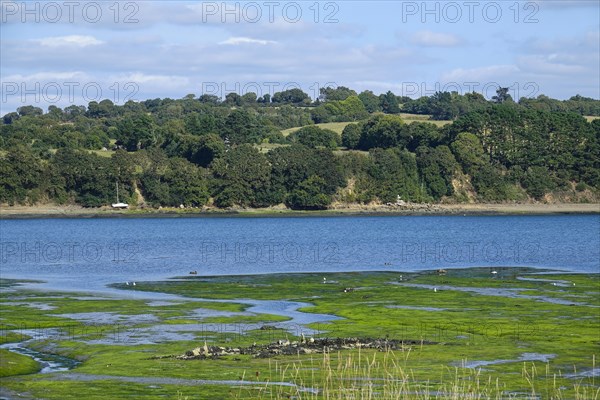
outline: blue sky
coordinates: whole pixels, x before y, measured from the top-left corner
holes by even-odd
[[[391,90],[397,94],[415,97],[430,95],[437,90],[477,91],[489,97],[499,85],[510,87],[513,97],[535,97],[542,94],[563,100],[577,94],[600,99],[600,6],[598,1],[560,0],[521,1],[276,1],[236,2],[178,1],[16,2],[3,0],[1,10],[1,115],[25,104],[34,104],[44,109],[53,104],[62,107],[106,98],[120,104],[129,99],[138,100],[160,97],[180,98],[191,93],[197,95],[205,93],[223,96],[230,91],[270,93],[297,86],[313,97],[323,85],[344,85],[359,91],[370,89],[377,93]]]

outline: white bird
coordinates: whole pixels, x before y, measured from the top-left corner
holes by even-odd
[[[129,282],[127,281],[126,280],[126,285],[129,286]]]
[[[437,292],[437,288],[434,287],[433,291],[434,289],[434,292]]]
[[[134,285],[132,286],[136,286],[136,283],[135,282],[131,283]]]
[[[325,277],[323,277],[323,283],[326,283],[327,278]]]
[[[490,272],[492,273],[490,274],[496,275],[498,272],[496,270],[494,270]]]

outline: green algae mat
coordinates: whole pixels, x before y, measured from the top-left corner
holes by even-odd
[[[15,281],[2,280],[0,325],[0,397],[58,399],[266,399],[599,399],[600,391],[600,275],[567,273],[521,268],[468,268],[411,273],[391,272],[367,272],[203,277],[198,275],[161,282],[137,282],[136,286],[115,284],[114,288],[148,295],[135,298],[25,290]],[[269,349],[267,357],[248,350],[256,348]],[[343,345],[316,348],[315,343],[339,343]],[[377,340],[378,346],[362,345]]]

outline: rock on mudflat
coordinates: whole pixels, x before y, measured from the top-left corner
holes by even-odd
[[[263,345],[254,345],[247,347],[236,348],[204,345],[175,358],[184,360],[201,359],[217,359],[223,356],[238,355],[242,354],[247,355],[251,355],[256,358],[268,358],[280,355],[314,354],[340,350],[347,350],[359,348],[366,349],[375,349],[380,351],[395,350],[404,350],[407,346],[416,345],[438,344],[435,342],[416,340],[406,340],[371,338],[311,338],[308,340],[303,340],[291,342],[287,339]]]

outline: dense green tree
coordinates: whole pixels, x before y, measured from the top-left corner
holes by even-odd
[[[20,115],[16,112],[12,112],[5,114],[3,117],[3,123],[7,125],[12,124],[12,123],[20,118]]]
[[[115,177],[111,164],[111,160],[107,158],[97,156],[88,152],[69,149],[59,149],[52,161],[58,173],[64,178],[65,186],[65,190],[80,204],[86,207],[95,207],[104,206],[110,204],[116,200],[115,196],[117,177]],[[124,198],[128,196],[128,192],[127,188],[120,187],[120,193]]]
[[[227,140],[232,144],[251,143],[259,143],[262,137],[261,127],[255,115],[248,111],[243,109],[238,109],[231,112],[231,114],[225,119],[224,128],[222,132],[222,137]]]
[[[99,102],[91,101],[88,105],[87,115],[91,118],[108,118],[118,116],[119,110],[114,104],[111,100],[106,99]]]
[[[249,105],[255,104],[257,101],[257,94],[253,92],[249,92],[242,95],[241,100],[242,100],[242,104]]]
[[[386,92],[386,93],[379,96],[380,103],[380,107],[383,112],[389,114],[396,114],[400,112],[399,102],[395,94],[390,91]]]
[[[216,105],[220,103],[220,100],[218,96],[214,95],[206,94],[202,94],[198,99],[199,102],[204,103],[212,104]]]
[[[28,116],[39,116],[43,115],[43,111],[41,108],[29,105],[25,105],[27,106],[22,106],[18,108],[17,107],[17,112],[21,117]]]
[[[407,130],[404,122],[400,116],[386,115],[375,115],[362,125],[362,132],[358,147],[364,150],[368,150],[375,147],[386,148],[398,146],[404,147],[408,144],[409,138],[406,134]]]
[[[417,148],[421,146],[434,147],[442,143],[443,136],[439,129],[434,124],[425,122],[412,122],[402,130],[402,139],[405,144],[406,142],[406,147],[410,152],[415,152]]]
[[[368,117],[368,113],[364,105],[357,96],[349,96],[344,100],[339,102],[340,108],[340,116],[342,117],[337,120],[352,121],[356,121],[364,119]]]
[[[342,140],[342,145],[350,149],[355,149],[358,147],[361,135],[362,127],[358,124],[353,123],[347,125],[344,127],[341,138]]]
[[[454,191],[452,181],[459,167],[450,149],[446,146],[439,146],[434,148],[420,147],[417,150],[417,162],[420,174],[427,188],[428,193],[435,199],[438,200],[442,197],[452,195]]]
[[[304,92],[301,89],[295,88],[287,90],[280,92],[275,92],[271,100],[274,103],[282,104],[281,103],[300,105],[307,105],[311,103],[310,97]]]
[[[452,150],[456,159],[460,164],[466,173],[472,174],[480,168],[488,164],[483,148],[479,139],[476,135],[464,132],[459,134],[456,139],[451,145]]]
[[[324,193],[326,184],[324,179],[317,175],[313,175],[301,182],[290,194],[287,199],[287,204],[290,208],[295,209],[317,210],[327,208],[331,201],[331,196]]]
[[[242,144],[231,149],[222,157],[214,161],[212,169],[216,180],[214,194],[215,204],[221,207],[229,207],[234,205],[247,206],[252,206],[256,204],[256,194],[260,192],[265,191],[269,184],[270,178],[271,168],[265,155],[261,153],[255,148],[246,144]]]
[[[314,175],[319,176],[325,180],[324,186],[325,194],[332,195],[337,189],[345,184],[345,180],[334,155],[330,150],[319,150],[311,149],[305,146],[296,144],[291,146],[277,148],[268,153],[268,158],[271,165],[272,175],[271,181],[273,186],[282,188],[287,192],[291,192],[303,181]]]
[[[510,88],[505,88],[499,87],[496,91],[496,95],[492,97],[492,101],[496,103],[501,104],[507,102],[512,102],[513,100],[511,96],[508,92]]]
[[[331,122],[333,121],[334,117],[331,111],[331,109],[326,107],[325,104],[322,104],[317,107],[311,110],[311,119],[315,124]]]
[[[161,187],[162,195],[158,200],[159,204],[163,206],[177,206],[181,205],[195,207],[205,205],[209,197],[209,193],[206,179],[204,179],[201,169],[183,159],[177,158],[170,158],[169,165],[162,177],[161,182],[164,182],[165,186]],[[154,198],[150,195],[150,199]]]
[[[301,128],[290,135],[290,139],[294,142],[296,142],[312,148],[323,147],[334,149],[338,147],[341,143],[340,136],[334,131],[327,129],[322,129],[317,126],[312,125]]]
[[[242,97],[238,94],[234,92],[230,92],[232,93],[228,93],[225,97],[224,103],[230,106],[241,106],[243,102]]]
[[[379,149],[378,148],[370,150],[370,162],[367,169],[369,180],[368,190],[372,195],[371,197],[377,197],[382,203],[396,202],[398,196],[407,201],[422,201],[427,197],[420,187],[416,160],[415,155],[405,150],[396,149]]]
[[[126,116],[117,123],[117,137],[119,142],[123,144],[128,151],[135,151],[149,146],[157,142],[156,133],[156,128],[151,116],[144,114],[134,114]]]
[[[381,111],[379,97],[369,90],[361,92],[358,96],[360,100],[363,104],[367,112],[370,113]]]
[[[271,96],[268,92],[261,97],[257,99],[257,102],[263,104],[267,104],[267,105],[271,103]]]
[[[576,161],[573,167],[578,174],[578,181],[586,183],[597,189],[600,189],[600,119],[595,119],[590,125],[590,129],[574,150],[574,154],[576,157]]]
[[[357,96],[357,93],[353,90],[343,86],[338,86],[340,87],[332,88],[333,87],[320,88],[320,101],[342,101],[346,99],[351,96]]]
[[[476,191],[479,200],[489,202],[508,200],[510,195],[509,190],[508,183],[499,170],[488,163],[476,167],[472,172],[472,184]]]
[[[44,167],[39,158],[35,156],[31,150],[23,146],[19,146],[14,148],[4,156],[0,156],[0,202],[12,204],[19,203],[25,203],[30,195],[32,190],[40,186],[42,180]]]
[[[549,172],[548,169],[542,166],[534,166],[527,169],[522,182],[524,187],[529,195],[538,200],[539,200],[549,191],[555,188],[556,185]]]
[[[222,139],[217,134],[209,134],[198,137],[194,135],[179,135],[166,142],[164,148],[168,155],[187,158],[187,160],[203,167],[208,167],[214,159],[220,157],[225,151],[225,145]]]
[[[185,128],[188,133],[199,136],[211,133],[216,133],[220,132],[223,128],[225,120],[217,116],[212,114],[208,114],[190,113],[185,118]]]

